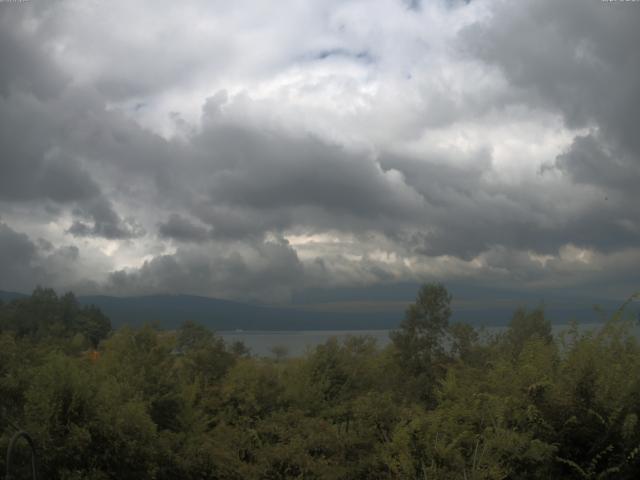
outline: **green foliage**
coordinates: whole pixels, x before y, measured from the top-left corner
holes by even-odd
[[[381,350],[370,337],[332,338],[299,359],[280,354],[267,358],[250,357],[244,345],[229,345],[204,327],[188,322],[175,332],[160,331],[150,326],[108,332],[106,319],[96,310],[79,306],[71,293],[58,298],[53,291],[38,288],[31,299],[0,305],[0,451],[4,452],[12,432],[25,427],[34,437],[41,456],[42,478],[71,480],[80,479],[362,479],[635,479],[640,468],[640,349],[631,324],[618,313],[598,331],[581,333],[576,326],[555,340],[542,310],[517,311],[504,334],[482,339],[470,325],[448,324],[451,297],[441,285],[426,285],[388,347]],[[87,356],[87,348],[97,347],[98,355]]]
[[[27,338],[41,342],[63,339],[71,339],[79,334],[88,341],[88,346],[96,348],[99,342],[107,337],[111,330],[110,320],[95,306],[81,306],[71,292],[59,297],[54,290],[37,287],[30,297],[14,300],[7,304],[0,304],[0,332],[11,332],[18,338]]]
[[[506,346],[510,349],[513,356],[516,357],[520,354],[527,341],[536,338],[541,340],[546,343],[551,343],[553,339],[550,322],[544,318],[544,312],[541,307],[530,312],[520,308],[514,313],[506,333]]]
[[[414,304],[410,305],[406,312],[405,318],[400,325],[400,329],[392,332],[391,338],[396,348],[398,361],[405,373],[409,376],[411,393],[416,394],[429,405],[433,403],[433,393],[437,382],[444,372],[444,346],[443,342],[449,326],[451,296],[442,284],[427,284],[422,287]]]

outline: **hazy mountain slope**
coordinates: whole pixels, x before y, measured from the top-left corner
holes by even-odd
[[[391,328],[396,325],[400,317],[392,312],[374,313],[370,312],[352,313],[318,311],[295,308],[280,308],[242,303],[196,296],[182,295],[155,295],[151,296],[122,298],[102,296],[92,296],[80,297],[80,301],[85,304],[94,304],[110,317],[114,325],[126,324],[137,325],[147,322],[158,322],[161,326],[169,328],[176,327],[186,320],[191,320],[218,330],[279,330],[366,329]]]
[[[8,302],[15,299],[27,297],[28,295],[20,293],[15,292],[11,292],[1,291],[0,289],[0,300],[4,302]]]
[[[188,319],[218,330],[347,330],[395,328],[403,318],[406,306],[411,303],[409,286],[404,286],[396,292],[359,291],[315,293],[303,299],[298,297],[292,306],[272,306],[246,303],[189,295],[157,295],[133,297],[91,296],[79,296],[81,304],[93,304],[99,307],[111,320],[115,327],[126,324],[134,326],[153,321],[163,328],[175,328]],[[601,321],[604,315],[595,311],[592,305],[597,304],[607,313],[613,312],[621,302],[609,300],[592,301],[568,298],[563,300],[554,298],[544,301],[532,295],[520,297],[511,293],[490,291],[466,295],[462,298],[454,296],[452,321],[466,322],[477,326],[482,325],[493,326],[506,325],[517,307],[534,308],[543,304],[547,317],[553,323],[565,324],[574,319],[582,323],[591,323]],[[0,300],[7,301],[26,296],[21,293],[0,291]]]

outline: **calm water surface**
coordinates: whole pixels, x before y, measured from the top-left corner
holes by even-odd
[[[288,356],[302,356],[308,351],[325,342],[332,337],[336,337],[341,340],[351,336],[369,336],[374,338],[379,347],[384,347],[390,342],[389,335],[390,330],[335,330],[331,331],[227,331],[217,332],[228,342],[241,341],[251,349],[252,354],[260,356],[273,356],[273,347],[285,347]],[[579,324],[580,330],[588,331],[601,327],[600,323]],[[507,327],[486,327],[482,330],[488,335],[504,331]],[[562,324],[557,324],[553,326],[554,335],[568,329],[570,325]],[[640,335],[640,329],[636,328],[636,335]]]

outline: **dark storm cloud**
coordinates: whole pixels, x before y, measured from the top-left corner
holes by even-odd
[[[638,135],[640,95],[640,50],[636,47],[640,41],[640,10],[636,6],[595,1],[576,1],[558,2],[546,0],[526,3],[502,2],[494,4],[494,17],[488,22],[476,24],[465,32],[466,49],[474,55],[500,68],[514,87],[521,89],[520,100],[533,106],[559,111],[570,128],[596,127],[601,133],[586,140],[576,139],[573,152],[569,152],[561,162],[562,168],[584,182],[587,168],[593,176],[587,182],[608,188],[611,175],[620,177],[631,174],[630,184],[640,181],[639,170],[628,163],[640,164],[640,135]],[[601,153],[610,146],[617,158]],[[591,169],[595,161],[602,166],[598,169]],[[586,142],[590,143],[587,153]],[[602,176],[603,170],[610,171]]]
[[[0,201],[33,204],[48,201],[69,206],[82,217],[90,217],[94,223],[90,226],[77,220],[69,231],[75,235],[90,235],[111,238],[123,238],[141,235],[141,231],[121,219],[100,186],[89,172],[85,153],[90,152],[91,136],[81,139],[84,151],[75,144],[83,126],[83,115],[87,113],[87,106],[72,95],[65,97],[42,101],[25,93],[19,92],[6,97],[0,97],[0,117],[3,127],[0,131],[0,156],[2,160],[2,175],[0,179]]]
[[[101,187],[91,174],[86,159],[91,157],[95,131],[84,135],[82,130],[87,127],[88,119],[103,116],[106,122],[109,116],[104,107],[104,102],[89,91],[72,89],[67,78],[47,55],[48,47],[42,38],[27,35],[25,26],[30,12],[36,17],[47,10],[34,7],[3,12],[0,18],[0,56],[3,66],[0,76],[0,154],[2,165],[0,180],[0,202],[34,204],[49,201],[71,207],[82,220],[76,219],[67,231],[75,236],[94,236],[112,239],[138,237],[145,232],[133,219],[123,220],[115,211],[111,202],[104,194]],[[50,209],[55,216],[60,210]]]
[[[207,199],[194,206],[192,210],[193,214],[203,222],[211,226],[210,234],[212,238],[221,240],[246,239],[250,240],[260,238],[267,232],[272,230],[280,231],[290,227],[293,223],[292,213],[286,209],[266,209],[258,207],[250,207],[239,205],[226,204],[220,205],[210,198]]]
[[[109,292],[120,294],[141,294],[157,292],[188,292],[205,295],[210,295],[213,291],[218,297],[237,298],[240,291],[244,292],[242,298],[256,300],[287,300],[291,293],[291,286],[303,282],[303,268],[294,250],[285,242],[276,242],[270,241],[242,245],[237,248],[225,249],[206,247],[182,247],[175,254],[158,256],[144,264],[141,268],[130,271],[119,271],[112,273],[106,286]]]
[[[579,136],[575,138],[569,150],[558,157],[556,161],[556,166],[570,175],[575,182],[601,186],[611,190],[630,193],[630,197],[634,197],[633,193],[640,193],[638,181],[640,180],[640,159],[631,152],[621,149],[607,149],[607,143],[593,134],[584,136]]]
[[[205,117],[205,125],[202,132],[193,142],[210,153],[214,160],[211,165],[213,172],[217,173],[209,187],[211,198],[219,202],[242,206],[257,207],[267,210],[295,206],[317,206],[335,213],[373,218],[411,216],[422,207],[422,199],[392,172],[382,170],[375,159],[330,144],[310,136],[295,138],[283,132],[262,132],[255,128],[227,124]],[[205,106],[205,115],[210,115],[210,106]]]
[[[82,207],[79,207],[73,212],[78,216],[90,219],[91,223],[87,223],[79,220],[75,220],[67,232],[76,237],[100,237],[108,239],[123,239],[134,238],[142,236],[147,232],[132,218],[122,219],[114,210],[110,202],[106,201],[101,197],[93,201],[85,203]]]
[[[59,202],[66,202],[90,198],[100,194],[100,188],[80,162],[61,148],[67,126],[63,126],[60,122],[66,116],[64,103],[56,99],[41,100],[28,93],[18,90],[7,96],[0,96],[0,158],[2,158],[2,176],[0,176],[0,200],[29,200],[48,199]]]
[[[440,129],[474,129],[494,109],[510,121],[508,106],[525,105],[533,115],[548,111],[561,115],[568,129],[581,129],[564,153],[548,158],[539,176],[496,181],[497,163],[489,140],[458,148],[449,137],[442,142],[454,146],[442,153],[409,153],[390,142],[333,140],[309,127],[291,128],[252,112],[279,108],[289,94],[301,118],[305,107],[296,105],[296,86],[269,104],[247,95],[219,92],[203,102],[201,124],[164,137],[140,125],[139,110],[162,109],[158,95],[190,88],[189,73],[201,69],[198,53],[184,57],[185,45],[177,45],[164,57],[154,54],[154,42],[145,37],[131,46],[125,31],[121,39],[95,40],[96,65],[73,58],[68,62],[80,71],[74,82],[52,55],[57,46],[72,54],[79,38],[65,38],[65,13],[54,6],[22,9],[21,13],[0,15],[0,166],[0,207],[47,205],[48,221],[56,226],[60,237],[90,245],[96,238],[127,241],[136,248],[135,257],[151,257],[140,267],[114,271],[103,288],[115,293],[187,292],[231,297],[286,298],[292,289],[309,282],[320,284],[339,274],[341,282],[386,282],[419,275],[402,262],[404,257],[421,257],[424,262],[446,256],[461,264],[482,256],[488,270],[519,272],[518,281],[538,281],[548,269],[525,252],[555,255],[568,244],[613,254],[637,246],[640,240],[638,107],[640,99],[639,9],[609,9],[599,2],[546,2],[492,3],[493,16],[467,29],[452,50],[464,52],[468,60],[502,72],[507,81],[479,99],[476,90],[451,85],[429,92],[430,82],[417,88],[416,98],[427,105],[422,123],[395,119],[393,110],[369,110],[383,125],[411,138]],[[70,278],[61,265],[82,262],[82,250],[33,241],[4,224],[0,228],[2,262],[22,286],[32,279],[50,279],[57,268]],[[366,36],[350,46],[333,41],[289,51],[296,66],[302,51],[321,52],[320,58],[335,56],[364,70],[385,89],[384,61],[385,49]],[[327,234],[348,237],[348,246],[327,243],[304,259],[282,236]],[[394,5],[413,18],[426,9],[420,2],[408,1]],[[448,70],[432,44],[427,50],[437,69]],[[446,276],[456,269],[428,264],[437,274]],[[214,60],[221,68],[235,60],[232,53]],[[399,260],[377,260],[388,253],[398,254]],[[312,82],[332,81],[322,71]],[[422,37],[405,45],[424,48]],[[119,102],[133,99],[140,108]],[[287,70],[278,81],[289,81]],[[463,2],[446,3],[464,9]],[[272,65],[262,75],[274,75]]]
[[[0,290],[26,292],[30,291],[39,284],[46,285],[67,286],[74,283],[75,269],[79,256],[79,249],[75,246],[71,245],[55,248],[43,238],[35,242],[25,234],[17,231],[0,221]]]
[[[152,142],[139,141],[148,134],[132,128],[127,131],[128,142],[137,157],[161,159],[138,167],[123,165],[129,175],[140,175],[154,180],[159,202],[187,209],[190,214],[208,226],[206,231],[180,216],[173,216],[159,225],[159,233],[163,236],[185,241],[203,241],[207,237],[222,239],[258,238],[268,231],[281,231],[296,224],[313,228],[320,218],[337,217],[337,223],[370,225],[374,222],[397,224],[411,221],[424,206],[422,197],[405,184],[401,174],[391,169],[383,170],[375,158],[328,143],[310,135],[298,136],[278,130],[267,130],[226,120],[218,110],[229,99],[223,92],[209,99],[204,109],[203,128],[184,145],[177,142],[166,142],[166,148],[162,149]],[[163,162],[169,153],[175,154],[181,161]],[[105,150],[113,148],[107,144]]]
[[[29,91],[40,99],[49,98],[58,94],[67,82],[66,76],[56,69],[52,68],[46,51],[41,43],[34,43],[33,38],[18,26],[28,18],[27,8],[12,8],[13,6],[2,5],[2,10],[0,14],[0,59],[2,59],[2,67],[0,71],[0,96],[7,96],[13,90]]]
[[[568,128],[589,129],[590,133],[576,135],[570,147],[541,170],[541,175],[551,174],[555,168],[576,184],[599,189],[602,193],[591,193],[588,208],[576,215],[556,216],[551,208],[544,215],[553,222],[545,221],[543,229],[529,222],[536,215],[522,215],[522,221],[509,222],[509,229],[501,231],[508,245],[520,245],[519,239],[536,239],[529,243],[539,251],[549,251],[568,242],[607,251],[638,244],[640,228],[639,186],[640,182],[640,137],[637,133],[640,122],[640,82],[640,51],[636,46],[640,41],[640,9],[598,1],[576,2],[539,1],[522,3],[502,2],[492,4],[493,16],[488,22],[480,22],[463,32],[463,48],[473,56],[499,68],[507,78],[514,93],[512,101],[524,103],[533,108],[559,112]],[[522,206],[532,205],[532,193],[522,189],[513,199]],[[499,209],[501,215],[509,210]]]
[[[211,236],[207,229],[197,225],[187,218],[175,213],[170,215],[167,221],[158,225],[158,231],[161,236],[167,238],[185,242],[202,242]]]
[[[36,246],[30,240],[27,235],[15,231],[5,224],[0,222],[0,261],[2,274],[4,283],[13,277],[22,277],[24,269],[32,264],[37,252]]]
[[[482,252],[497,246],[548,254],[555,254],[561,246],[571,243],[583,247],[606,251],[635,246],[640,240],[640,205],[632,199],[637,198],[638,169],[626,152],[616,155],[602,151],[600,144],[589,136],[576,138],[566,153],[559,156],[553,167],[568,173],[573,181],[580,183],[605,185],[612,193],[573,192],[576,199],[583,194],[585,207],[568,211],[556,202],[557,195],[568,195],[539,183],[539,179],[524,181],[516,185],[492,182],[485,179],[485,174],[491,173],[491,152],[481,149],[456,166],[443,158],[422,159],[398,156],[384,156],[380,159],[383,168],[393,168],[401,172],[407,184],[425,199],[425,207],[412,223],[416,227],[423,221],[423,228],[404,229],[386,233],[417,253],[428,255],[453,255],[470,260]]]

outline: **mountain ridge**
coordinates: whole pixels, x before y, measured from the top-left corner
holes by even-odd
[[[324,301],[309,303],[298,302],[290,305],[258,304],[186,294],[152,294],[139,296],[121,297],[105,295],[81,295],[77,297],[82,305],[96,305],[110,318],[114,327],[125,325],[140,326],[146,323],[153,323],[162,328],[173,329],[190,320],[219,331],[239,330],[284,331],[299,330],[368,330],[396,328],[404,316],[404,311],[412,300],[391,300],[344,301],[340,299],[336,302]],[[513,312],[519,307],[529,308],[544,307],[547,318],[554,324],[565,324],[574,318],[583,323],[595,323],[603,320],[604,314],[596,312],[591,303],[574,299],[562,302],[555,300],[547,304],[526,296],[522,300],[517,297],[504,299],[488,298],[454,299],[452,321],[465,322],[477,326],[500,326],[508,324]],[[23,293],[0,291],[0,300],[8,301],[29,296]],[[609,300],[600,300],[599,304],[605,312],[613,312],[620,303]]]

